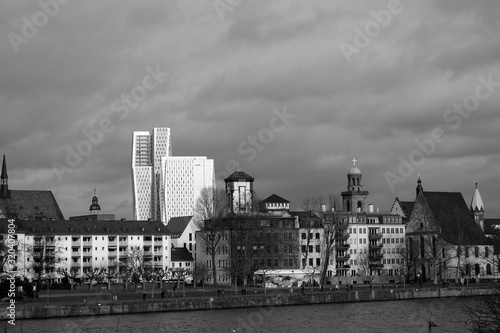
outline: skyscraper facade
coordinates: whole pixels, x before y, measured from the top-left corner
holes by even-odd
[[[161,162],[162,158],[172,155],[170,136],[170,128],[154,128],[152,132],[148,131],[137,131],[133,133],[132,152],[132,179],[134,220],[159,220],[161,215],[160,212],[160,202],[162,201]]]
[[[203,156],[175,157],[170,156],[168,157],[163,157],[161,165],[162,175],[163,200],[161,202],[161,219],[165,224],[173,217],[193,215],[196,201],[204,187],[214,187],[215,183],[214,166],[214,160]]]

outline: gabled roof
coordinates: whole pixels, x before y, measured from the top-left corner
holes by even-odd
[[[260,202],[265,203],[269,203],[267,202],[274,203],[289,203],[291,202],[275,194],[273,194]]]
[[[168,228],[172,234],[172,238],[179,238],[185,230],[189,224],[193,217],[194,216],[185,216],[181,217],[175,217],[171,218],[167,224]]]
[[[404,201],[398,200],[400,199],[396,197],[392,207],[391,212],[394,208],[396,204],[397,205],[401,208],[402,213],[404,214],[403,218],[403,222],[407,223],[408,222],[414,207],[415,203],[414,201]]]
[[[436,222],[439,226],[441,230],[441,236],[447,241],[452,244],[475,245],[489,244],[490,243],[479,226],[475,221],[473,215],[470,211],[461,193],[457,192],[430,192],[424,191],[419,194],[418,200],[422,194],[427,203]]]
[[[171,261],[174,262],[178,262],[183,261],[181,262],[190,261],[194,261],[194,260],[191,254],[186,247],[172,247],[171,250]]]
[[[64,220],[64,217],[58,205],[56,200],[51,191],[29,190],[9,190],[9,196],[6,198],[0,198],[0,210],[4,218],[20,220],[24,220],[28,219],[33,220],[42,220],[47,219]]]
[[[135,221],[129,220],[121,221],[70,221],[60,220],[56,221],[48,220],[41,221],[37,220],[20,220],[14,222],[16,233],[35,234],[62,235],[156,235],[166,235],[170,234],[169,229],[160,221]],[[0,233],[4,234],[8,232],[8,219],[0,219]]]
[[[243,180],[247,180],[251,182],[255,181],[253,180],[255,179],[242,171],[237,171],[235,172],[226,178],[225,177],[225,182]]]

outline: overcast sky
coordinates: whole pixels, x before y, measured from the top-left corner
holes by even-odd
[[[499,191],[500,179],[500,113],[500,7],[497,0],[386,1],[225,0],[195,1],[63,1],[43,7],[37,1],[1,1],[0,6],[0,153],[7,156],[10,189],[52,189],[65,217],[87,214],[95,187],[103,211],[132,219],[131,144],[133,131],[170,126],[174,156],[202,155],[214,159],[218,178],[239,162],[242,169],[255,178],[255,190],[263,198],[275,193],[291,201],[292,209],[299,209],[304,198],[346,191],[346,176],[354,157],[363,174],[364,189],[370,191],[369,202],[388,212],[396,196],[403,200],[414,200],[416,181],[420,173],[425,191],[460,191],[469,205],[477,181],[486,207],[486,217],[500,217]],[[67,160],[68,149],[79,154]],[[83,132],[94,133],[92,144]]]

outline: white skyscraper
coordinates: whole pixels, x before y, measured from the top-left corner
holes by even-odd
[[[172,155],[170,136],[170,128],[154,128],[152,132],[148,131],[137,131],[133,133],[132,154],[132,176],[133,198],[134,220],[146,220],[151,219],[156,220],[160,219],[160,202],[162,201],[161,174],[161,158]]]
[[[173,217],[193,215],[196,201],[204,187],[214,187],[215,183],[214,166],[214,161],[203,156],[177,157],[170,157],[163,157],[161,162],[162,166],[162,179],[164,191],[164,198],[161,205],[161,219],[165,224]]]

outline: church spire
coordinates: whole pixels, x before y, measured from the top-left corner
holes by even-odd
[[[473,195],[470,208],[472,212],[478,211],[481,212],[481,211],[484,212],[484,204],[482,198],[478,189],[477,182],[475,185],[475,191]]]
[[[422,182],[420,177],[420,173],[418,176],[418,178],[416,190],[416,199],[421,191],[422,193],[423,191]]]
[[[481,196],[478,189],[477,183],[475,184],[476,186],[475,191],[472,199],[470,209],[474,216],[475,222],[480,226],[484,233],[484,204]]]
[[[5,154],[3,155],[3,159],[2,170],[0,180],[0,196],[3,197],[8,197],[8,179],[6,161]]]

